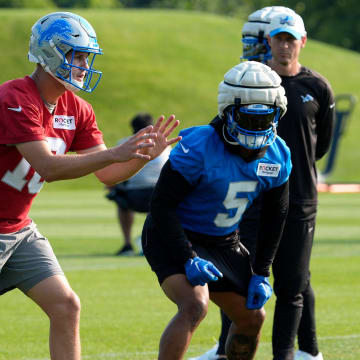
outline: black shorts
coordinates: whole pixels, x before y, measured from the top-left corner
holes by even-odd
[[[238,250],[238,245],[216,247],[215,245],[203,245],[192,242],[192,247],[199,257],[210,261],[223,273],[223,277],[216,281],[209,281],[208,286],[210,292],[235,292],[245,297],[247,296],[248,285],[252,274],[252,270],[249,255],[242,255]],[[168,244],[164,244],[165,239],[162,238],[151,222],[150,217],[148,217],[145,222],[142,237],[142,246],[145,257],[156,275],[160,284],[169,276],[177,274],[185,274],[184,264],[178,261],[167,249]]]
[[[116,189],[113,196],[113,200],[116,202],[117,206],[123,210],[131,210],[137,212],[144,213],[148,213],[150,209],[150,203],[154,188],[150,186],[149,188],[139,189]]]

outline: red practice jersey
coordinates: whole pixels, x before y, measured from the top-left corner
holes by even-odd
[[[23,157],[14,145],[20,143],[43,140],[47,141],[54,154],[64,154],[70,151],[84,150],[103,143],[102,133],[97,126],[94,112],[90,104],[70,91],[66,91],[57,101],[55,111],[51,114],[45,105],[33,80],[27,77],[6,82],[0,86],[0,233],[10,233],[19,230],[31,222],[28,214],[33,200],[43,185],[43,180]]]

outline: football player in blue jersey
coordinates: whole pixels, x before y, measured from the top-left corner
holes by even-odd
[[[143,251],[166,296],[177,305],[178,310],[162,334],[159,349],[159,360],[181,360],[186,352],[194,332],[207,313],[209,299],[219,306],[232,321],[227,341],[226,351],[228,359],[253,359],[260,339],[260,332],[265,316],[264,305],[273,292],[268,281],[270,267],[277,250],[288,208],[288,180],[291,169],[290,152],[284,141],[276,135],[277,122],[286,112],[287,101],[280,77],[266,65],[250,61],[237,65],[228,71],[219,85],[218,100],[218,116],[208,125],[192,127],[181,132],[182,140],[173,150],[168,161],[164,166],[154,192],[150,213],[145,222],[142,237]],[[239,241],[238,226],[244,212],[261,193],[264,201],[258,235],[256,257],[252,266],[247,248]]]
[[[267,64],[280,75],[288,101],[287,112],[279,124],[278,133],[285,140],[291,151],[293,167],[289,182],[289,210],[279,248],[273,261],[274,289],[276,300],[272,331],[273,360],[323,360],[323,356],[318,347],[316,332],[315,309],[315,295],[311,285],[310,260],[316,222],[317,204],[316,180],[317,176],[316,162],[326,154],[331,143],[334,120],[334,96],[330,84],[324,77],[299,63],[299,53],[306,43],[306,31],[302,18],[291,9],[279,6],[261,8],[248,16],[248,22],[244,24],[242,31],[243,49],[242,59],[262,61]],[[250,252],[252,260],[254,258],[261,201],[259,196],[243,215],[239,230],[241,241]],[[221,331],[218,344],[204,354],[188,360],[211,360],[226,359],[225,350],[226,338],[232,321],[221,310]],[[295,353],[295,342],[297,336],[298,349]]]

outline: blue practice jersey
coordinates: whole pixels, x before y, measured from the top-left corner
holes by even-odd
[[[180,203],[177,209],[177,213],[183,228],[196,232],[216,236],[226,235],[236,230],[243,214],[259,194],[272,188],[280,186],[288,180],[291,170],[291,162],[289,149],[281,138],[277,137],[274,143],[269,147],[262,158],[249,162],[244,161],[240,156],[229,152],[213,127],[208,125],[189,128],[180,132],[182,139],[172,151],[169,157],[172,169],[178,171],[195,189]]]

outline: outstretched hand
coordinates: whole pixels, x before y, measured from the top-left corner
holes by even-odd
[[[171,145],[181,140],[181,136],[174,137],[168,140],[168,136],[179,126],[180,121],[175,119],[175,115],[171,115],[164,124],[165,116],[160,116],[156,123],[153,127],[149,133],[156,136],[149,138],[148,143],[152,143],[154,145],[150,147],[144,147],[140,149],[139,153],[145,155],[149,156],[151,160],[158,156],[165,150],[167,146]]]
[[[166,148],[168,146],[182,139],[180,135],[169,140],[167,138],[179,124],[179,120],[175,120],[175,116],[171,115],[164,124],[164,116],[160,116],[155,125],[151,125],[138,131],[137,133],[130,137],[126,141],[111,149],[117,162],[122,162],[137,158],[149,161],[160,155]]]

